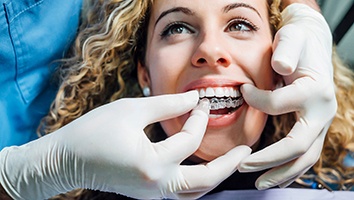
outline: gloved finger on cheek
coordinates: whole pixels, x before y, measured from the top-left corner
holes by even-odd
[[[288,24],[281,28],[276,34],[273,45],[273,54],[271,63],[274,70],[281,75],[289,75],[293,73],[296,69],[305,41],[305,36],[303,32],[297,26],[292,24]]]

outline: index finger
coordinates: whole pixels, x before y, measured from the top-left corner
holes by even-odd
[[[206,193],[216,187],[220,183],[236,171],[237,167],[241,160],[248,156],[251,152],[251,148],[245,145],[241,145],[236,147],[225,154],[208,163],[190,166],[181,166],[181,170],[186,183],[187,183],[188,188],[181,188],[181,191],[177,192],[179,197],[188,198],[196,198],[201,195]]]
[[[261,190],[270,188],[278,185],[281,187],[285,187],[290,184],[298,177],[305,173],[318,159],[321,153],[321,151],[326,134],[327,129],[323,129],[322,133],[319,136],[309,149],[309,150],[299,157],[291,161],[279,166],[275,167],[268,171],[264,174],[259,177],[256,182],[256,187]]]
[[[316,140],[317,137],[322,137],[318,135],[322,131],[327,131],[329,127],[330,123],[326,124],[325,128],[319,128],[322,126],[314,126],[308,125],[300,120],[294,126],[288,135],[288,136],[273,144],[260,151],[253,154],[244,160],[242,162],[239,166],[239,170],[242,172],[248,172],[259,171],[284,164],[306,153],[307,151]]]
[[[189,92],[178,94],[171,94],[139,98],[121,99],[115,102],[119,107],[119,113],[130,113],[125,117],[132,117],[137,127],[143,128],[150,124],[172,118],[179,116],[186,113],[192,109],[196,106],[199,100],[199,95],[197,91],[189,91]]]

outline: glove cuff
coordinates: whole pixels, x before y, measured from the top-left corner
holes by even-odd
[[[62,162],[60,157],[56,156],[58,155],[55,145],[51,145],[53,139],[49,135],[21,146],[15,146],[4,148],[0,153],[0,182],[6,192],[14,199],[42,199],[49,198],[60,193],[69,191],[75,189],[68,184],[63,168],[60,164]]]
[[[13,199],[20,199],[20,197],[16,191],[11,183],[10,178],[8,177],[6,172],[7,170],[11,165],[8,161],[9,153],[10,152],[12,148],[16,148],[14,147],[7,147],[3,149],[0,152],[0,183],[8,195]]]

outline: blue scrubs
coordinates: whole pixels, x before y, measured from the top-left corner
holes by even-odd
[[[1,4],[0,11],[0,150],[6,146],[23,144],[37,138],[36,130],[42,117],[47,114],[50,105],[55,95],[57,89],[57,85],[53,75],[57,65],[54,61],[63,57],[66,51],[74,39],[77,31],[82,3],[82,0],[62,0],[58,1],[46,0],[0,0]]]

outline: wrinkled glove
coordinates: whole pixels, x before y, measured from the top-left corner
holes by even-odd
[[[136,198],[196,198],[209,191],[235,171],[241,159],[249,155],[251,151],[249,147],[244,146],[238,147],[209,163],[191,166],[180,166],[181,162],[192,154],[199,146],[205,131],[208,120],[209,105],[208,101],[203,101],[195,108],[179,133],[159,143],[151,143],[145,134],[143,130],[148,124],[178,116],[187,112],[197,105],[199,97],[198,92],[193,91],[185,94],[159,96],[146,98],[122,99],[96,109],[58,130],[37,140],[19,147],[10,147],[3,149],[0,153],[0,183],[11,197],[17,199],[43,199],[78,188],[86,188],[117,193]]]
[[[324,18],[321,14],[307,6],[302,4],[291,4],[282,13],[283,21],[283,25],[276,35],[273,47],[274,53],[272,59],[272,66],[275,71],[283,76],[287,86],[271,91],[261,91],[251,85],[244,85],[241,89],[244,98],[248,104],[271,115],[276,115],[296,111],[297,121],[287,136],[278,142],[254,154],[242,161],[239,167],[240,172],[247,172],[258,171],[269,168],[274,167],[256,180],[256,187],[259,189],[265,189],[276,186],[285,187],[290,184],[298,177],[304,173],[315,164],[318,159],[321,152],[326,133],[336,112],[337,106],[333,78],[333,68],[331,59],[332,53],[332,38],[330,30]]]

